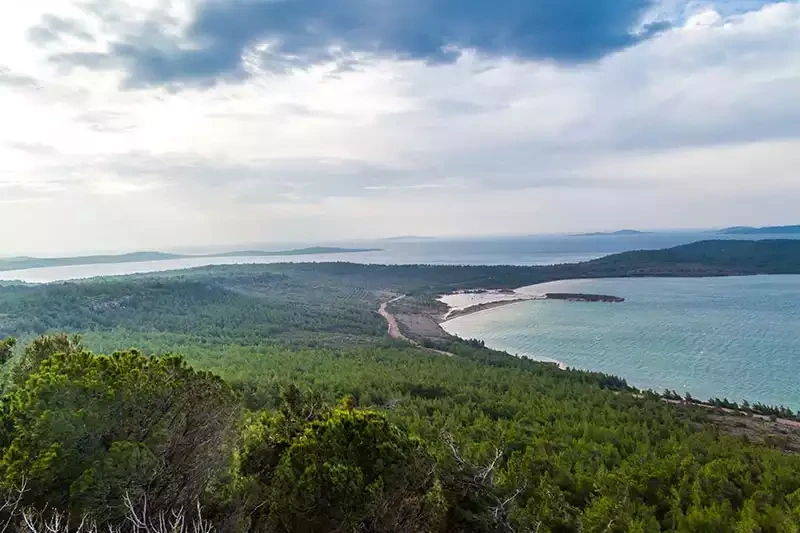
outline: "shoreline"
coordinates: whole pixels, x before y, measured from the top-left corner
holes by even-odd
[[[546,282],[518,287],[512,290],[490,290],[457,292],[440,295],[436,300],[448,306],[448,311],[436,318],[439,327],[447,333],[451,334],[443,325],[449,321],[478,313],[527,301],[539,301],[554,300],[576,302],[584,302],[613,303],[624,302],[625,298],[615,296],[581,293],[543,292],[536,294],[525,294],[524,290],[547,285],[554,282]],[[454,307],[446,301],[446,297],[464,294],[478,294],[487,295],[496,299],[462,307]],[[516,353],[512,355],[546,363],[556,364],[560,370],[568,370],[567,365],[562,361],[551,357],[543,356],[536,357],[530,354]],[[556,282],[567,282],[580,280],[559,280]],[[518,296],[508,300],[509,295]]]
[[[452,308],[440,318],[439,322],[442,324],[448,321],[496,308],[527,301],[544,300],[545,296],[532,296],[530,297],[522,297],[510,300],[499,300],[481,303],[462,308]]]
[[[494,290],[457,292],[444,294],[440,294],[436,300],[448,306],[448,311],[438,317],[438,322],[441,324],[451,320],[496,308],[527,301],[556,300],[573,302],[618,303],[624,302],[626,298],[608,295],[572,292],[565,293],[561,292],[545,292],[530,294],[521,291],[555,283],[581,281],[588,281],[583,279],[559,280],[553,282],[546,282],[518,287],[512,290]],[[465,294],[480,294],[497,298],[463,307],[455,307],[447,302],[445,298]],[[511,295],[517,296],[512,299],[506,297]]]
[[[448,331],[442,326],[448,321],[482,312],[488,310],[529,301],[547,300],[546,294],[532,295],[526,295],[517,291],[527,288],[544,284],[537,284],[520,287],[510,291],[499,291],[491,293],[499,296],[512,294],[519,295],[519,298],[511,299],[502,299],[480,303],[462,308],[454,308],[440,298],[449,295],[441,295],[437,300],[449,307],[448,311],[437,318],[438,326],[449,335],[454,335]],[[554,358],[543,356],[538,357],[528,354],[514,353],[514,357],[523,357],[537,362],[556,365],[559,370],[568,370],[568,366],[563,362]],[[462,293],[449,293],[452,294],[464,294]],[[507,350],[499,350],[509,352]]]
[[[451,309],[438,317],[439,326],[450,335],[459,336],[445,329],[444,325],[451,320],[501,307],[526,301],[550,300],[596,302],[624,302],[625,298],[606,295],[578,293],[550,293],[528,294],[520,291],[549,284],[554,282],[545,282],[516,288],[512,291],[484,291],[499,296],[513,294],[520,298],[489,301],[460,308],[454,308],[441,298],[455,294],[453,293],[441,295],[437,300]],[[660,398],[662,402],[685,408],[694,407],[709,411],[718,416],[723,415],[766,423],[770,423],[800,429],[800,410],[798,410],[796,418],[788,418],[761,410],[744,407],[727,407],[719,404],[719,398],[699,399],[673,399],[653,391]],[[484,343],[486,348],[503,352],[516,357],[525,358],[537,362],[555,364],[561,370],[580,370],[590,372],[596,372],[587,368],[569,367],[562,361],[542,355],[538,356],[525,352],[513,351],[507,348],[488,346],[485,339],[475,338]],[[583,281],[591,278],[579,278],[574,280],[558,280],[555,282]],[[638,386],[630,385],[640,390],[640,397],[645,391]],[[769,408],[774,407],[768,402],[765,406]],[[783,407],[776,403],[775,407]],[[617,375],[624,378],[622,374]]]

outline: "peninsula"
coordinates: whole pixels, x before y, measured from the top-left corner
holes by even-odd
[[[479,312],[499,307],[503,307],[525,301],[538,300],[559,300],[573,302],[593,302],[620,303],[626,300],[622,297],[607,295],[575,293],[546,293],[542,295],[526,295],[522,293],[515,293],[512,291],[503,291],[496,294],[517,294],[519,297],[511,299],[501,299],[477,304],[462,308],[451,309],[441,317],[441,322],[447,321]]]

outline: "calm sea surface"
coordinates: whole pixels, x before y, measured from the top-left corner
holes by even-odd
[[[800,407],[800,276],[757,276],[740,278],[688,279],[624,279],[561,281],[522,289],[529,294],[549,292],[579,292],[625,296],[626,302],[618,304],[552,301],[525,301],[457,318],[443,324],[447,331],[465,338],[481,338],[490,347],[533,358],[559,361],[571,367],[601,371],[625,377],[629,383],[641,388],[672,389],[705,399],[715,397]]]
[[[523,302],[459,318],[445,324],[447,330],[462,337],[483,339],[491,347],[530,357],[560,361],[569,366],[612,373],[626,378],[634,386],[661,390],[668,388],[706,398],[716,396],[800,407],[800,276],[762,276],[746,278],[706,279],[633,279],[568,281],[524,290],[531,293],[559,290],[610,294],[627,298],[623,304],[579,303],[551,301]],[[194,258],[149,262],[58,267],[0,272],[0,280],[18,280],[35,283],[189,268],[214,264],[339,261],[379,264],[549,264],[580,261],[627,250],[663,248],[720,236],[707,233],[663,233],[641,235],[586,237],[530,237],[339,243],[333,245],[383,248],[379,252],[299,256],[231,258]],[[469,305],[482,296],[462,296],[460,305]]]

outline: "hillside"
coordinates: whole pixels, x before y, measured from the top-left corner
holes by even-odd
[[[479,342],[446,337],[416,345],[388,338],[377,306],[398,294],[412,294],[395,304],[424,315],[439,290],[515,286],[576,275],[641,275],[645,272],[728,274],[800,269],[796,242],[720,243],[712,241],[658,252],[631,252],[583,264],[554,267],[473,267],[357,265],[344,263],[236,265],[48,285],[0,287],[0,337],[19,336],[17,347],[0,342],[0,362],[5,362],[4,399],[0,408],[0,487],[10,499],[25,482],[18,504],[77,517],[87,514],[103,526],[120,524],[127,513],[126,497],[155,515],[201,506],[204,519],[221,532],[470,532],[789,531],[800,519],[800,433],[794,425],[758,418],[758,412],[795,418],[789,410],[748,404],[741,415],[692,405],[672,392],[635,391],[620,377],[558,368],[487,349]],[[40,333],[81,333],[82,340],[50,336],[22,347]],[[765,254],[778,262],[778,268],[757,258]]]
[[[664,250],[636,251],[617,254],[585,263],[581,267],[586,270],[620,276],[637,276],[641,275],[664,276],[732,275],[773,274],[800,274],[800,240],[784,239],[782,240],[716,240],[702,241]]]
[[[418,305],[425,313],[437,295],[458,290],[507,289],[560,279],[645,276],[716,276],[758,274],[800,274],[800,240],[730,241],[702,241],[665,250],[622,253],[583,263],[551,266],[482,266],[368,265],[348,263],[288,263],[216,266],[105,279],[34,286],[8,286],[0,289],[0,335],[23,336],[58,330],[85,331],[130,329],[143,331],[190,332],[204,323],[237,340],[290,335],[322,339],[340,334],[380,333],[382,320],[373,314],[383,293],[409,294],[404,306]]]

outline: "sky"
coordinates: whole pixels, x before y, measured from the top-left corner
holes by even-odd
[[[0,18],[0,255],[115,251],[264,242],[314,242],[407,235],[441,236],[552,233],[621,229],[689,228],[800,223],[800,3],[757,0],[301,0],[38,0],[8,4]]]

